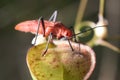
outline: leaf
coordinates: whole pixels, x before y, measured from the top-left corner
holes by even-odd
[[[44,51],[46,46],[46,43],[35,46],[34,46],[28,50],[27,59],[27,63],[31,74],[34,80],[84,80],[88,79],[92,72],[95,66],[95,57],[94,53],[90,47],[80,44],[80,48],[78,43],[75,43],[71,42],[71,44],[74,49],[74,51],[71,51],[71,49],[67,41],[54,41],[54,45],[53,43],[50,43],[49,48],[45,56],[41,56],[41,55]]]

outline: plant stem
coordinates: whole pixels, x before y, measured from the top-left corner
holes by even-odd
[[[108,42],[101,39],[97,40],[96,44],[99,45],[105,46],[106,47],[112,49],[112,50],[117,52],[120,53],[120,49],[113,45]]]
[[[104,12],[104,6],[105,0],[100,0],[99,9],[99,15],[103,16]]]
[[[83,17],[85,9],[86,9],[86,5],[88,0],[81,0],[80,3],[78,10],[78,11],[75,23],[74,29],[79,29],[77,28],[78,26],[76,25],[80,24],[81,21]]]

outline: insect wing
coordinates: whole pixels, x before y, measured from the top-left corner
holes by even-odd
[[[19,31],[27,32],[36,33],[37,28],[38,24],[38,20],[28,20],[30,21],[25,21],[20,23],[15,26],[15,29]]]

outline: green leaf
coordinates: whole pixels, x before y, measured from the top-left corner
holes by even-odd
[[[33,78],[33,80],[83,80],[90,71],[91,74],[91,68],[93,72],[94,66],[92,68],[91,65],[96,65],[94,64],[96,63],[92,64],[92,56],[93,56],[95,63],[95,57],[94,55],[91,56],[91,52],[90,54],[87,50],[88,47],[84,46],[78,47],[80,46],[76,43],[71,42],[72,46],[73,44],[74,51],[71,51],[71,49],[67,41],[59,41],[55,42],[54,40],[55,44],[51,43],[49,44],[49,48],[47,52],[43,57],[42,54],[44,52],[46,45],[46,43],[38,45],[39,46],[33,46],[33,47],[29,49],[27,56],[27,63],[31,74]],[[95,52],[92,52],[93,55],[94,53]],[[79,50],[80,47],[80,52]],[[88,76],[87,77],[88,79]]]

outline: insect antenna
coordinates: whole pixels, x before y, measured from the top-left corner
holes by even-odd
[[[79,33],[72,35],[74,36],[84,33],[88,31],[90,31],[96,28],[101,27],[106,27],[108,25],[104,25],[102,26],[98,26],[91,28],[90,28]]]
[[[51,21],[55,22],[57,17],[57,11],[56,9],[49,19],[49,21]]]
[[[74,32],[73,37],[72,35],[69,39],[75,38],[77,35],[82,34],[88,31],[90,31],[96,28],[101,27],[106,27],[108,25],[101,25],[103,26],[98,26],[91,28],[88,29],[76,34]]]
[[[75,34],[74,30],[72,28],[73,34],[73,36],[68,39],[67,39],[72,50],[73,52],[74,50],[70,42],[70,39],[74,38],[74,41],[77,42],[76,38],[76,34],[77,35],[84,33],[88,31],[90,31],[96,28],[101,27],[106,27],[106,25],[102,25],[104,26],[98,26],[91,28],[90,28],[79,33]],[[78,43],[79,45],[79,52],[80,50],[80,43]]]

